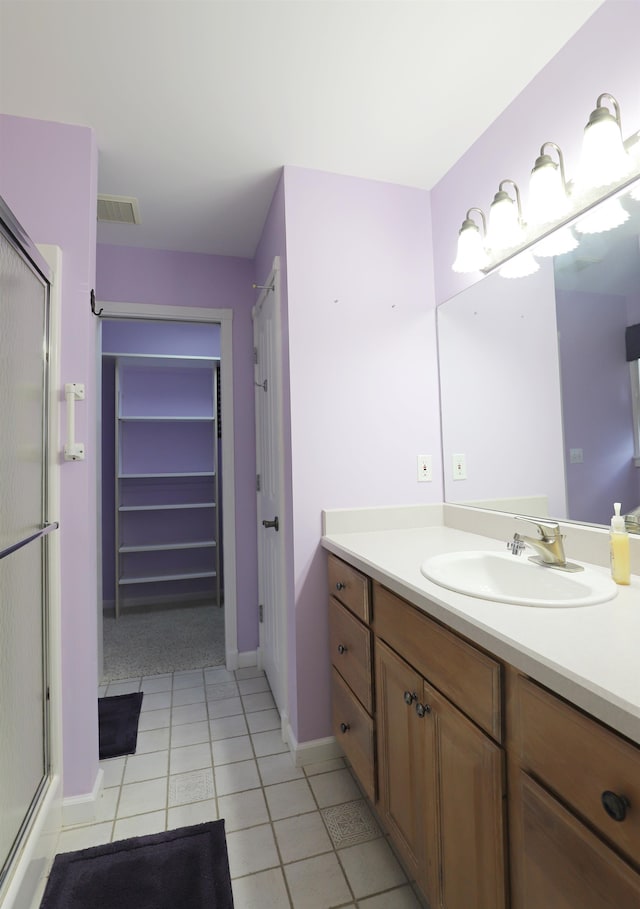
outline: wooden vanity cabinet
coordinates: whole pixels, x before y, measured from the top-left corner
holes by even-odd
[[[379,812],[398,852],[433,909],[499,909],[506,906],[505,860],[505,761],[502,747],[464,713],[464,707],[484,718],[494,728],[500,669],[499,664],[443,628],[412,606],[375,583],[373,589],[375,644],[376,713],[379,778]],[[460,676],[460,661],[478,678],[471,681],[469,703],[454,704],[441,689],[466,687],[471,680]],[[440,648],[434,653],[424,643],[436,639]],[[406,659],[408,650],[412,662],[422,664],[418,668]]]
[[[512,670],[509,675],[509,794],[511,838],[512,909],[639,909],[640,899],[640,749],[536,683]]]
[[[370,631],[371,609],[370,582],[367,577],[330,554],[328,564],[329,590],[329,635],[332,666],[332,729],[364,791],[374,804],[377,796],[373,682],[372,636]]]

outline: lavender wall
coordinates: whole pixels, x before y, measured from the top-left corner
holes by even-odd
[[[417,484],[417,454],[432,453],[435,478],[440,478],[440,440],[429,194],[416,189],[286,166],[284,176],[286,226],[290,371],[294,585],[295,589],[295,676],[298,710],[291,722],[299,742],[330,735],[326,560],[319,546],[322,508],[437,502],[442,498],[441,483]]]
[[[624,136],[640,128],[640,92],[638,88],[638,36],[640,32],[640,2],[636,0],[607,0],[565,46],[459,160],[432,191],[436,299],[439,304],[478,279],[479,275],[457,275],[450,270],[455,254],[458,231],[468,207],[479,206],[486,212],[500,181],[508,177],[519,183],[526,206],[530,170],[543,142],[553,139],[564,151],[568,178],[575,173],[584,127],[599,95],[607,90],[620,102]]]
[[[97,255],[96,293],[99,300],[171,306],[190,306],[233,310],[233,373],[237,575],[236,580],[238,650],[254,651],[258,645],[257,606],[257,557],[256,534],[254,391],[252,358],[253,344],[251,308],[254,301],[252,261],[244,259],[99,244]]]
[[[632,404],[628,365],[625,359],[624,335],[627,324],[627,299],[621,296],[557,290],[556,295],[561,367],[567,486],[569,513],[573,520],[608,524],[613,513],[613,502],[621,500],[623,513],[640,506],[638,471],[633,464],[634,448]],[[583,463],[569,463],[570,448],[583,449]],[[580,320],[574,317],[579,308]]]
[[[95,427],[96,423],[95,379],[96,323],[89,306],[89,290],[94,286],[95,264],[97,173],[97,151],[93,132],[86,128],[0,115],[0,192],[35,242],[55,244],[62,248],[62,327],[60,388],[72,381],[86,383],[86,401],[76,407],[76,434],[85,444],[87,456],[84,462],[60,462],[61,500],[60,527],[62,603],[62,664],[64,793],[67,797],[92,791],[98,767],[96,691],[97,678],[96,477]],[[66,420],[63,393],[59,412],[52,415],[54,420]]]

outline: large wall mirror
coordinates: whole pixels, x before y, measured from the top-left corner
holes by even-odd
[[[581,235],[577,250],[552,259],[540,259],[540,270],[528,277],[510,280],[493,273],[438,307],[437,316],[440,371],[445,501],[535,516],[571,520],[598,525],[608,525],[615,501],[620,501],[625,515],[640,509],[640,463],[638,447],[638,360],[627,360],[626,328],[640,323],[640,218],[640,177],[620,201],[631,217],[624,224],[603,233]]]

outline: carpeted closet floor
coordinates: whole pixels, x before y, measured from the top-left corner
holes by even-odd
[[[224,634],[224,609],[213,605],[199,605],[156,608],[152,607],[122,615],[118,618],[105,616],[103,626],[104,671],[102,683],[145,675],[153,675],[180,670],[197,669],[224,664],[225,657]]]

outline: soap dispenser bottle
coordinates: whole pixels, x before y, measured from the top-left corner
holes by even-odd
[[[630,556],[629,537],[626,530],[624,518],[620,513],[621,503],[614,503],[614,514],[611,519],[610,540],[610,557],[612,578],[618,584],[627,586],[630,582]]]

